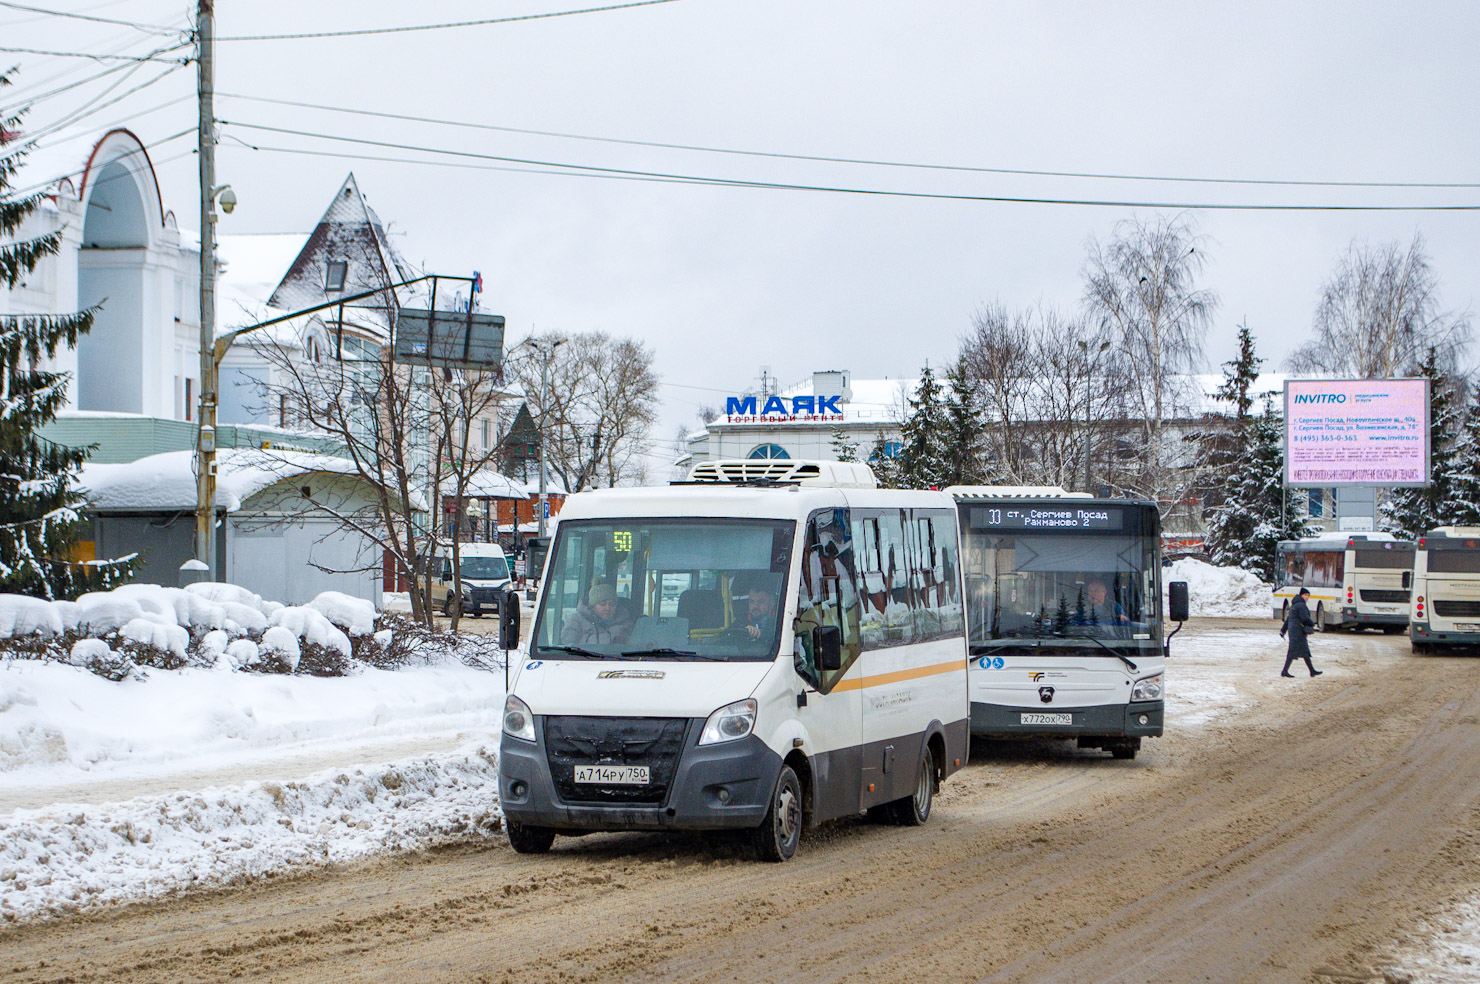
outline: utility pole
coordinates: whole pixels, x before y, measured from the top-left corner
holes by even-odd
[[[198,0],[197,24],[198,138],[200,200],[200,382],[197,460],[197,499],[195,541],[195,558],[209,566],[209,579],[220,579],[214,547],[214,500],[216,480],[216,430],[218,373],[214,350],[216,265],[215,254],[215,195],[213,81],[213,0]]]
[[[547,347],[535,342],[530,343],[543,355],[541,379],[540,412],[539,432],[540,436],[539,503],[537,521],[537,536],[542,539],[547,535],[547,524],[548,502],[547,496],[546,437],[547,396],[549,385],[548,375],[554,349],[565,341],[559,338]]]

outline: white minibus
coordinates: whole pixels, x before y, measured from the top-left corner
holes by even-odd
[[[1412,610],[1410,624],[1411,649],[1415,653],[1426,653],[1436,647],[1480,645],[1480,527],[1450,527],[1437,528],[1418,540],[1411,579],[1412,589]]]
[[[1295,596],[1303,586],[1310,591],[1309,606],[1318,631],[1374,627],[1393,634],[1402,631],[1409,618],[1409,593],[1403,576],[1413,566],[1414,544],[1385,533],[1329,533],[1294,541],[1281,541],[1277,546],[1277,582],[1272,592],[1272,608],[1275,619],[1283,621]]]
[[[1159,510],[1153,501],[1096,498],[1056,488],[957,486],[946,489],[959,503],[970,641],[971,731],[980,737],[1072,737],[1079,746],[1107,750],[1116,758],[1133,759],[1144,738],[1163,734],[1165,650]],[[1174,592],[1174,607],[1185,607],[1185,586]]]
[[[519,852],[546,852],[557,835],[616,830],[748,829],[761,859],[781,861],[794,855],[804,826],[863,812],[909,826],[926,822],[940,781],[962,766],[968,751],[967,661],[957,527],[952,499],[943,493],[879,490],[866,466],[824,462],[760,460],[703,462],[687,482],[663,488],[611,489],[575,494],[566,501],[539,592],[528,650],[506,698],[498,786],[510,843]]]

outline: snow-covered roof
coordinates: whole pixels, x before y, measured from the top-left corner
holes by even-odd
[[[526,499],[530,497],[523,484],[491,469],[484,469],[475,474],[469,481],[466,494],[469,497],[490,497],[516,499]]]
[[[77,482],[93,508],[108,510],[139,509],[193,509],[196,504],[196,479],[193,450],[182,450],[151,455],[125,464],[85,463]],[[355,467],[348,459],[284,450],[227,449],[217,452],[218,467],[216,505],[230,512],[240,510],[244,501],[279,481],[311,473],[355,474]]]
[[[546,494],[567,495],[566,490],[562,482],[553,474],[546,474]],[[516,481],[515,484],[523,488],[530,498],[538,497],[539,491],[539,482],[537,478],[534,480],[521,483]]]

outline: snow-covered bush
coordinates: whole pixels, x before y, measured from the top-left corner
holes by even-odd
[[[503,657],[492,638],[430,631],[402,615],[378,613],[369,602],[338,592],[324,592],[304,606],[283,606],[235,585],[203,581],[183,589],[139,584],[84,595],[75,602],[49,602],[28,597],[0,595],[0,658],[66,661],[113,680],[144,673],[141,668],[172,670],[189,666],[261,673],[343,676],[365,665],[386,669],[454,661],[491,669],[502,669]]]

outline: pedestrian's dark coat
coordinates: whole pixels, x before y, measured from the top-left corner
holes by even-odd
[[[1282,637],[1288,635],[1287,659],[1308,659],[1311,655],[1307,639],[1308,631],[1315,628],[1315,624],[1311,616],[1305,599],[1297,595],[1289,609],[1281,633]]]

